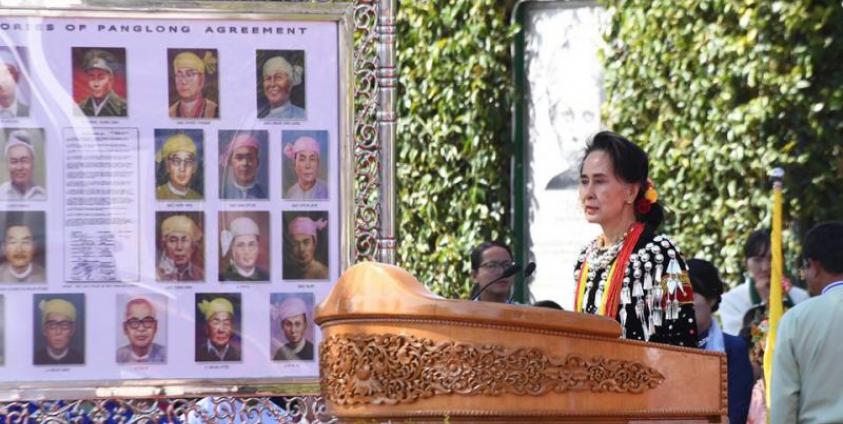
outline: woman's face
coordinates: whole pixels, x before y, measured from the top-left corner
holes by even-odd
[[[492,246],[483,251],[478,269],[472,273],[473,282],[479,285],[479,289],[483,289],[488,284],[502,275],[504,271],[512,265],[512,258],[505,248],[497,246]],[[510,277],[494,283],[494,285],[485,291],[491,294],[495,294],[499,296],[508,296],[514,277]]]
[[[579,198],[588,222],[599,224],[609,223],[621,217],[625,208],[631,208],[637,192],[633,184],[626,183],[615,174],[611,157],[604,150],[596,150],[588,154],[583,163],[579,188]]]
[[[754,281],[755,286],[758,291],[760,296],[766,301],[769,295],[771,270],[771,255],[769,247],[755,256],[747,258],[746,263],[747,269],[751,277]]]

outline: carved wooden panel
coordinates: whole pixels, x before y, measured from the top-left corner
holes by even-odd
[[[448,341],[436,341],[413,336],[393,335],[343,334],[330,336],[321,344],[320,351],[322,392],[326,399],[339,405],[386,404],[408,403],[440,395],[500,395],[507,394],[538,396],[549,392],[588,391],[595,392],[638,393],[654,388],[663,382],[665,377],[656,370],[637,362],[574,354],[563,357],[553,357],[536,348],[523,348],[509,349],[497,344],[478,345]]]

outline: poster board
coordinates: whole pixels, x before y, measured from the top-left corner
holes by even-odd
[[[0,163],[0,295],[2,323],[0,386],[9,398],[34,398],[59,388],[74,396],[147,396],[174,393],[253,393],[286,383],[316,383],[319,331],[312,321],[312,310],[327,294],[350,257],[346,232],[349,198],[341,169],[349,169],[351,7],[346,3],[323,5],[200,3],[147,10],[128,6],[61,9],[5,9],[0,20]]]

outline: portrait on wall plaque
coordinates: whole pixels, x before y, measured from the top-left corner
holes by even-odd
[[[169,92],[169,106],[168,113],[171,118],[192,119],[215,119],[220,117],[219,105],[220,98],[218,66],[219,57],[216,49],[167,49]]]
[[[306,119],[305,100],[305,55],[303,50],[258,50],[256,58],[257,82],[257,102],[258,118],[266,120],[302,120]]]
[[[119,345],[116,351],[116,363],[121,364],[162,364],[167,362],[166,339],[167,306],[166,297],[158,294],[146,294],[140,295],[118,294],[116,299],[119,327],[117,339]]]
[[[283,218],[284,225],[283,236],[285,242],[283,262],[283,280],[328,280],[328,274],[328,213],[324,211],[283,211]]]
[[[0,133],[0,144],[3,154],[3,158],[0,162],[0,201],[42,201],[47,199],[47,193],[45,187],[46,176],[45,153],[45,133],[43,128],[4,128]]]
[[[235,130],[220,130],[218,138],[219,142],[219,176],[220,198],[228,200],[240,200],[249,199],[264,200],[268,198],[269,188],[268,181],[269,169],[268,152],[268,132],[264,130],[243,131]]]
[[[0,230],[2,230],[2,255],[0,259],[0,283],[46,283],[47,279],[45,267],[46,261],[46,220],[44,211],[0,211]]]
[[[28,117],[30,113],[30,89],[26,75],[27,53],[25,48],[19,47],[0,46],[0,119]]]
[[[195,361],[200,362],[218,361],[224,362],[241,360],[241,293],[197,293],[195,297],[196,301],[196,340]]]
[[[85,364],[85,295],[81,293],[57,293],[55,294],[34,294],[33,299],[33,311],[34,365],[74,365]]]
[[[327,200],[329,196],[329,189],[326,181],[328,170],[328,132],[323,130],[306,131],[302,130],[282,131],[282,141],[284,158],[283,165],[284,199],[293,200]]]
[[[122,48],[101,47],[72,47],[73,71],[73,95],[81,114],[91,117],[124,117],[128,116],[126,50]]]
[[[269,265],[271,256],[270,251],[270,245],[271,237],[269,212],[261,211],[220,211],[218,221],[220,228],[220,251],[219,264],[220,268],[219,281],[262,282],[270,281]]]
[[[271,308],[270,321],[272,344],[271,344],[273,360],[278,361],[303,360],[313,360],[315,353],[313,341],[313,318],[314,298],[313,293],[272,293],[270,297]]]
[[[188,211],[183,212],[159,211],[156,214],[156,240],[158,240],[156,275],[158,281],[172,281],[201,282],[205,281],[204,260],[204,212]]]
[[[156,161],[156,199],[174,201],[193,201],[202,200],[204,196],[204,156],[203,131],[199,129],[155,129]]]

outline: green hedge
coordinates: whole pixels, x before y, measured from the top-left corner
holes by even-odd
[[[446,2],[414,0],[400,2],[397,16],[399,81],[397,145],[398,262],[437,293],[447,297],[464,296],[470,288],[468,254],[473,246],[487,239],[509,240],[509,191],[511,91],[510,48],[515,32],[508,23],[514,1],[476,0],[453,0]]]
[[[785,225],[790,228],[790,246],[794,246],[806,229],[817,221],[843,218],[843,113],[843,7],[840,2],[798,0],[776,1],[750,0],[650,0],[628,1],[612,0],[603,2],[612,14],[605,55],[607,100],[603,115],[609,127],[643,144],[653,160],[653,176],[661,196],[672,211],[667,231],[676,235],[687,254],[707,257],[724,267],[729,281],[738,282],[741,269],[741,244],[748,233],[755,228],[770,225],[770,188],[766,174],[771,167],[782,166],[787,170],[785,185]],[[789,249],[792,258],[798,249]]]

